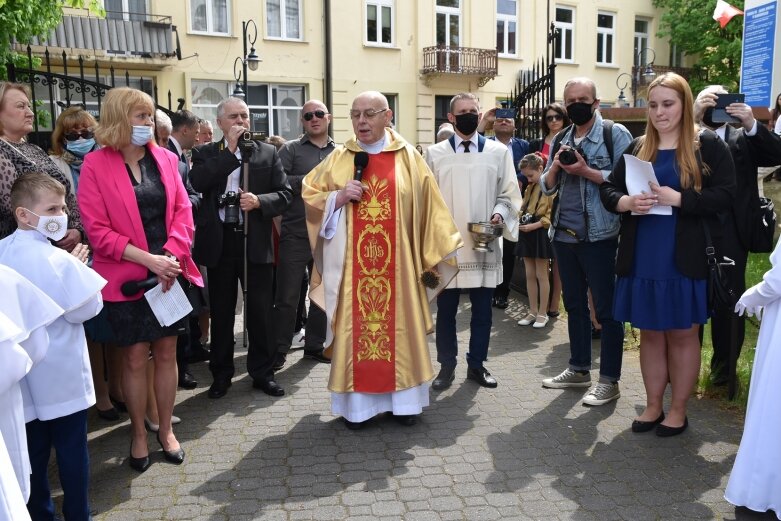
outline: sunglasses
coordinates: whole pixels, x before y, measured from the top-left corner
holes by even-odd
[[[79,138],[90,139],[94,137],[94,132],[89,130],[83,130],[79,132],[71,132],[64,135],[64,138],[68,141],[75,141],[79,139]]]
[[[315,110],[317,111],[312,111],[304,113],[303,117],[305,121],[311,121],[315,116],[319,119],[324,119],[327,113],[325,111],[321,110]]]
[[[555,115],[550,115],[546,116],[546,121],[549,122],[558,121],[563,120],[563,116],[559,114],[553,114]]]

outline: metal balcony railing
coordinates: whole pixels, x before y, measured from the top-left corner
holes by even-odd
[[[420,72],[424,77],[445,74],[455,74],[475,76],[480,76],[479,84],[482,86],[497,75],[498,67],[498,57],[496,49],[485,49],[462,47],[452,47],[441,45],[423,48],[423,67]]]

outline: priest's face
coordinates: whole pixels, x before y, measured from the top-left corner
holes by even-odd
[[[375,143],[383,139],[386,127],[388,127],[392,118],[392,112],[388,107],[387,103],[381,98],[377,96],[365,95],[361,95],[354,100],[350,114],[350,116],[356,137],[359,141],[365,144],[370,144]]]

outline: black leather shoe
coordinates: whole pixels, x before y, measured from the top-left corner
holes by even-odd
[[[109,421],[119,421],[120,417],[119,413],[116,408],[112,406],[112,407],[106,410],[97,409],[98,416],[102,419]]]
[[[324,350],[321,348],[317,350],[304,350],[303,358],[306,359],[314,360],[320,363],[331,364],[331,359],[323,355]]]
[[[417,419],[417,415],[395,415],[394,413],[393,418],[400,424],[406,426],[412,426],[416,424]]]
[[[437,376],[432,383],[432,389],[437,390],[442,390],[447,389],[451,385],[454,380],[455,376],[455,366],[445,366],[443,365],[440,370]]]
[[[276,353],[274,361],[272,366],[272,370],[276,372],[277,371],[281,370],[284,366],[286,362],[286,354],[278,352]]]
[[[660,415],[655,421],[649,421],[633,420],[631,427],[632,432],[639,433],[647,432],[654,429],[654,427],[661,423],[665,419],[665,415],[663,410]]]
[[[179,376],[178,383],[178,387],[189,390],[197,387],[197,382],[194,378],[189,372],[185,371]]]
[[[163,451],[164,457],[168,462],[178,465],[183,463],[185,455],[185,453],[181,446],[178,449],[170,451],[166,451],[161,440],[158,432],[157,436],[157,440],[161,447]]]
[[[285,393],[284,389],[272,379],[267,380],[253,380],[253,388],[261,390],[268,395],[275,397],[282,397]]]
[[[467,372],[467,379],[474,380],[480,385],[484,387],[491,388],[496,388],[498,384],[495,378],[491,376],[490,372],[483,367],[479,368],[469,368]]]
[[[230,380],[215,380],[210,387],[208,393],[208,397],[212,399],[217,399],[221,398],[227,394],[228,388],[232,385]]]
[[[689,418],[685,417],[684,424],[678,427],[672,427],[661,424],[661,423],[656,426],[656,435],[660,437],[669,437],[678,435],[683,433],[687,429],[688,425],[688,419]]]
[[[343,421],[346,427],[351,430],[360,430],[366,425],[367,421],[361,422],[352,422],[346,419],[347,418],[342,418]]]
[[[199,343],[199,344],[190,347],[190,352],[188,358],[188,363],[194,363],[206,361],[209,361],[210,357],[210,351],[204,348],[204,346]]]
[[[132,456],[132,439],[131,437],[130,448],[130,452],[128,461],[131,468],[141,473],[145,472],[151,465],[151,460],[148,454],[146,456],[138,458]]]
[[[114,398],[109,394],[109,398],[114,407],[115,408],[120,412],[127,412],[127,408],[125,402],[120,401]]]
[[[499,309],[506,309],[508,306],[508,301],[507,297],[495,297],[495,299],[494,306]]]

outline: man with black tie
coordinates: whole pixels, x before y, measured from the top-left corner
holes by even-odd
[[[249,110],[243,100],[232,97],[220,102],[217,108],[217,125],[223,133],[223,140],[194,148],[190,176],[194,188],[202,193],[203,199],[196,223],[194,258],[200,264],[206,266],[210,288],[211,340],[210,370],[214,380],[208,392],[209,398],[220,398],[226,394],[234,374],[234,312],[237,296],[237,281],[241,281],[246,291],[247,327],[249,338],[247,369],[255,387],[272,396],[283,396],[285,391],[274,380],[273,366],[275,349],[269,325],[272,306],[273,261],[272,218],[281,214],[291,204],[291,190],[275,147],[256,141],[249,163],[248,191],[243,191],[241,151],[238,146],[239,140],[249,128]],[[245,215],[249,220],[245,253],[243,222]],[[243,280],[245,261],[247,265],[247,281]]]

